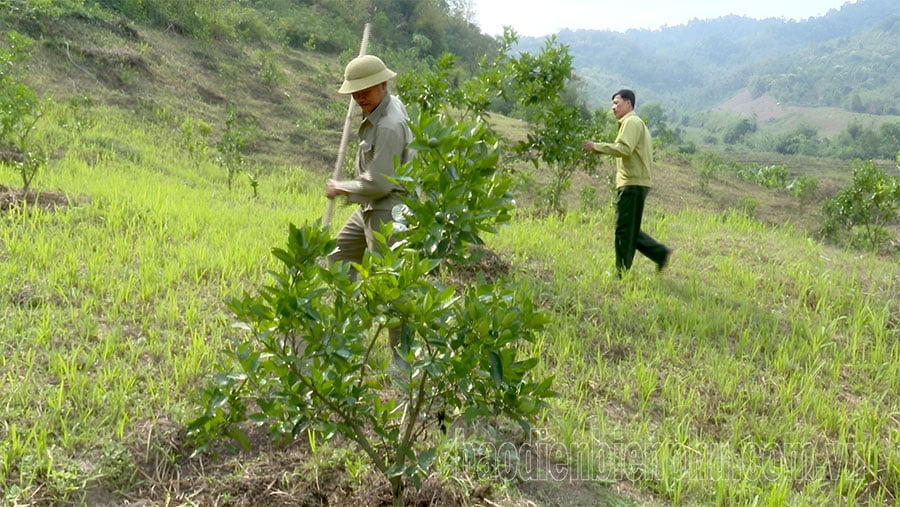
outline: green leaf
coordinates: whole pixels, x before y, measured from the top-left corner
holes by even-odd
[[[227,435],[240,445],[240,446],[246,450],[250,450],[251,446],[250,440],[244,431],[235,425],[232,425],[228,428]]]
[[[468,425],[470,424],[478,418],[481,417],[490,416],[492,412],[485,407],[479,404],[467,407],[464,413],[464,419]]]
[[[206,426],[209,422],[213,420],[213,417],[206,415],[199,417],[190,422],[187,428],[189,434],[191,433],[195,433],[201,430],[207,430]]]
[[[420,453],[418,457],[418,465],[419,469],[424,470],[428,470],[436,456],[437,448],[431,448]]]
[[[406,465],[402,462],[398,463],[395,463],[391,465],[385,473],[386,477],[389,479],[396,477],[403,476],[406,470]]]
[[[491,377],[493,378],[495,386],[499,387],[502,383],[504,370],[503,369],[503,362],[500,353],[495,350],[490,350],[489,355],[491,372]]]

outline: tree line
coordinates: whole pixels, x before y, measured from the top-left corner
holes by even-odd
[[[706,141],[732,146],[741,146],[755,150],[778,153],[784,155],[799,155],[814,156],[844,160],[863,159],[893,160],[900,149],[900,122],[886,122],[879,125],[865,125],[858,120],[851,121],[845,130],[829,138],[822,136],[814,126],[802,125],[783,133],[777,134],[759,132],[757,121],[753,118],[743,117],[733,121],[723,129],[718,137],[708,137]]]

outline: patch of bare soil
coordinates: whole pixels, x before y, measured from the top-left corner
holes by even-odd
[[[69,200],[67,196],[63,194],[55,192],[23,190],[21,189],[11,189],[4,186],[0,186],[0,213],[7,212],[12,209],[24,206],[35,206],[47,209],[52,209],[69,205]]]
[[[168,421],[152,421],[139,426],[131,453],[136,457],[135,486],[128,489],[126,506],[182,505],[295,507],[321,506],[385,507],[392,504],[389,483],[375,472],[356,475],[345,465],[355,460],[337,450],[348,444],[339,438],[324,446],[320,443],[315,453],[303,435],[288,443],[279,445],[270,439],[265,428],[246,426],[251,446],[250,450],[236,450],[224,444],[198,456],[190,457],[192,449],[184,431]],[[417,489],[411,485],[406,489],[404,503],[410,506],[436,506],[457,507],[482,504],[486,491],[474,491],[466,498],[458,491],[431,477]],[[101,507],[123,505],[123,495],[114,484],[98,483],[85,494],[86,504]]]
[[[570,466],[552,457],[553,452],[557,452],[562,448],[557,444],[537,442],[537,445],[525,443],[517,447],[519,464],[516,487],[519,496],[518,501],[499,503],[488,503],[488,505],[502,505],[506,507],[581,507],[645,505],[650,506],[661,505],[658,499],[639,490],[632,481],[624,477],[604,477],[604,471],[597,471],[593,474],[583,466],[591,459],[599,457],[588,454],[582,457],[570,455],[575,464]]]
[[[476,245],[469,245],[469,251],[474,261],[468,264],[455,266],[451,272],[453,278],[451,282],[464,286],[475,284],[480,274],[487,283],[495,283],[510,271],[511,267],[509,263],[494,252],[484,246]]]
[[[753,97],[750,91],[744,90],[720,105],[715,109],[733,112],[748,116],[755,116],[758,122],[764,122],[784,116],[790,113],[794,108],[784,106],[769,95],[763,95],[759,97]]]
[[[386,507],[391,505],[390,487],[386,480],[374,471],[357,477],[345,466],[354,459],[337,451],[347,444],[338,439],[314,452],[303,435],[285,445],[273,444],[262,427],[247,427],[252,449],[236,451],[223,445],[210,452],[189,458],[191,450],[184,431],[167,421],[152,421],[138,428],[132,452],[136,459],[136,488],[128,488],[129,494],[125,498],[113,484],[97,484],[84,495],[87,505],[102,507],[117,505],[147,506],[183,504],[187,505],[256,506],[329,506]],[[628,481],[587,480],[547,454],[541,446],[518,445],[521,469],[516,482],[517,494],[492,499],[491,486],[483,485],[469,490],[454,483],[466,481],[464,477],[445,483],[435,476],[425,480],[419,489],[408,484],[404,497],[404,505],[423,507],[457,507],[478,506],[501,507],[571,507],[609,505],[658,504],[652,497],[640,497]]]

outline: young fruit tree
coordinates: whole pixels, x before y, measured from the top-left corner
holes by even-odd
[[[538,189],[538,194],[547,200],[547,209],[563,212],[563,195],[570,188],[573,175],[580,171],[593,176],[600,170],[601,159],[582,150],[583,140],[614,137],[617,123],[607,109],[590,112],[578,104],[572,93],[575,80],[573,62],[567,46],[560,44],[555,37],[548,38],[542,50],[536,54],[524,52],[512,56],[512,48],[518,41],[514,31],[507,29],[499,39],[500,47],[496,56],[482,58],[478,72],[466,79],[461,79],[452,57],[443,57],[430,69],[399,76],[398,83],[402,94],[429,110],[449,109],[465,117],[485,118],[497,104],[515,104],[513,113],[527,121],[529,129],[524,139],[511,144],[508,153],[518,159],[529,162],[546,173],[547,184]]]
[[[824,220],[821,232],[827,237],[838,239],[843,234],[851,234],[850,243],[876,250],[890,239],[887,226],[900,216],[900,176],[889,174],[870,161],[858,161],[851,162],[852,178],[851,183],[837,193],[834,197],[823,202],[822,209]]]
[[[245,430],[248,424],[266,425],[274,438],[290,440],[312,429],[326,439],[340,435],[353,442],[390,484],[395,505],[403,505],[404,485],[420,485],[436,455],[439,440],[431,437],[457,418],[470,422],[480,417],[506,416],[526,427],[547,405],[552,379],[535,379],[532,371],[539,359],[523,356],[523,345],[537,338],[547,318],[507,282],[488,283],[483,279],[460,286],[449,283],[454,268],[475,260],[468,246],[482,242],[481,236],[509,220],[512,203],[508,179],[498,168],[498,144],[481,120],[458,123],[440,114],[421,110],[413,119],[415,160],[398,169],[398,182],[406,191],[406,209],[395,217],[401,225],[392,231],[390,225],[379,235],[380,253],[367,253],[361,265],[326,262],[336,243],[330,232],[316,224],[290,227],[287,246],[272,251],[281,265],[272,274],[272,283],[253,295],[247,294],[230,302],[240,329],[220,371],[204,392],[201,413],[188,429],[202,451],[219,436],[229,436],[248,446]],[[388,330],[399,330],[399,344],[393,352],[388,344]]]
[[[11,164],[21,177],[24,189],[28,190],[34,178],[47,161],[45,151],[32,138],[36,125],[42,116],[41,104],[35,92],[24,83],[20,74],[33,40],[12,30],[6,37],[6,44],[0,44],[0,164]]]

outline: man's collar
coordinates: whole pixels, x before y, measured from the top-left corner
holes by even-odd
[[[629,112],[622,116],[622,118],[618,119],[619,124],[620,123],[622,122],[627,118],[635,114],[634,110],[629,111]]]

